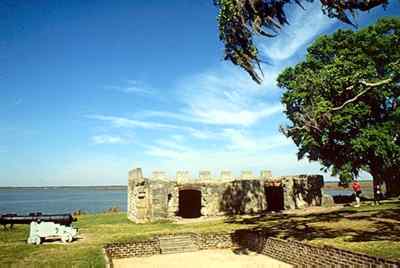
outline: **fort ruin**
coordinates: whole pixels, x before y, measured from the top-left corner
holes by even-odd
[[[203,216],[235,215],[242,214],[253,214],[268,211],[277,211],[289,209],[303,208],[309,206],[320,206],[322,202],[323,177],[321,175],[273,176],[269,170],[262,170],[259,176],[254,175],[251,171],[242,171],[240,176],[236,177],[229,171],[221,171],[220,177],[213,177],[210,171],[200,171],[197,179],[193,179],[188,171],[177,171],[175,178],[169,178],[163,171],[154,171],[149,179],[144,177],[140,167],[129,171],[128,188],[128,217],[132,222],[143,223],[178,217],[187,218],[195,218]]]

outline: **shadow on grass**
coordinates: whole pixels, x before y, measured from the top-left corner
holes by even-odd
[[[363,210],[345,209],[333,212],[325,213],[318,213],[303,215],[283,214],[283,213],[259,215],[255,217],[243,219],[231,217],[225,221],[229,223],[248,225],[250,232],[262,233],[264,237],[272,236],[285,239],[308,240],[344,237],[344,241],[349,242],[383,241],[400,241],[400,203],[397,203],[397,207],[382,210],[378,207],[374,209]]]

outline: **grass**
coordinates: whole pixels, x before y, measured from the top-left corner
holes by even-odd
[[[400,201],[387,202],[378,207],[365,204],[359,208],[346,208],[328,212],[292,214],[272,214],[256,216],[236,217],[228,219],[186,224],[178,224],[170,222],[160,222],[149,224],[135,224],[127,220],[125,213],[93,214],[80,216],[76,225],[79,229],[82,239],[71,244],[50,243],[39,246],[27,245],[25,241],[28,235],[29,226],[17,226],[12,230],[8,231],[0,230],[0,266],[3,267],[5,263],[23,266],[89,267],[104,267],[104,262],[102,251],[103,245],[108,243],[128,241],[147,238],[157,234],[188,232],[210,232],[231,231],[244,228],[262,230],[267,234],[283,238],[290,238],[309,241],[311,243],[321,245],[329,245],[389,258],[400,258]]]

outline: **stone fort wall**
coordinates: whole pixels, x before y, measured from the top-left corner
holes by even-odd
[[[198,178],[194,179],[188,171],[177,171],[175,178],[168,178],[164,172],[158,171],[153,172],[150,178],[145,178],[140,167],[129,171],[128,188],[128,219],[138,223],[142,223],[181,216],[183,206],[190,210],[194,202],[191,198],[183,200],[183,193],[193,194],[197,193],[199,197],[199,214],[203,216],[209,216],[259,213],[275,207],[279,209],[288,209],[303,208],[309,206],[317,206],[321,205],[322,196],[321,189],[323,185],[323,178],[319,175],[307,175],[274,177],[269,170],[262,170],[259,176],[255,176],[251,171],[242,171],[239,177],[234,177],[230,171],[222,171],[218,177],[213,177],[210,171],[200,171]],[[281,204],[272,204],[275,202],[281,202]]]

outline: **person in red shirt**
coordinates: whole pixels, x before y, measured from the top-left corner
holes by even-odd
[[[358,180],[354,180],[352,184],[352,187],[355,194],[356,203],[355,207],[359,207],[360,205],[360,196],[362,192],[361,189],[361,185]]]

